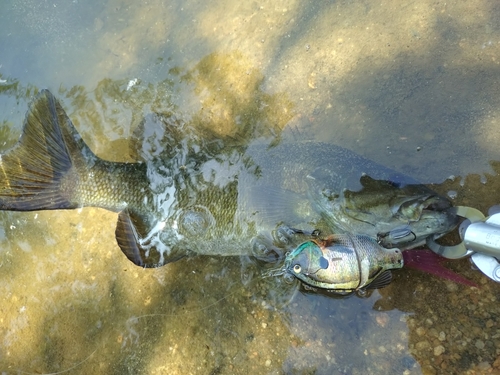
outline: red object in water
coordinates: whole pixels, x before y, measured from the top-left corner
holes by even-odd
[[[448,259],[442,257],[435,253],[429,249],[416,250],[412,249],[403,251],[404,266],[426,272],[444,279],[447,279],[466,286],[478,287],[478,285],[464,277],[443,266],[442,263]]]

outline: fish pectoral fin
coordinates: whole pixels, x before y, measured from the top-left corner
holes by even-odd
[[[246,197],[238,204],[242,209],[241,214],[266,227],[280,223],[286,218],[286,224],[294,226],[300,225],[313,219],[320,217],[314,211],[310,203],[306,197],[292,191],[268,184],[265,183],[256,185],[242,184],[239,188],[239,197]]]
[[[390,270],[386,270],[378,275],[370,284],[365,287],[365,289],[376,289],[383,288],[387,286],[391,283],[392,279],[392,273]]]
[[[127,257],[132,262],[138,266],[148,268],[156,268],[177,260],[187,255],[187,252],[182,252],[178,250],[174,251],[161,243],[159,240],[153,241],[161,230],[151,224],[149,217],[131,212],[126,209],[119,213],[115,234],[117,242],[121,250]],[[148,238],[150,241],[143,241]]]

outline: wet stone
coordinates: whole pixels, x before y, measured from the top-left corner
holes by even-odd
[[[422,374],[425,375],[433,375],[437,374],[437,372],[435,368],[430,365],[425,365],[423,366],[422,367]]]
[[[447,282],[446,285],[448,291],[452,292],[456,292],[458,291],[458,287],[457,283],[449,282]]]
[[[493,366],[495,368],[500,368],[500,356],[494,361]]]
[[[478,370],[483,371],[489,370],[491,367],[491,366],[488,362],[484,361],[480,363],[479,363],[477,367]]]
[[[475,346],[479,349],[484,349],[485,344],[484,343],[482,340],[477,340],[475,344]]]
[[[437,355],[434,362],[434,366],[439,367],[443,363],[443,359],[444,359],[442,355],[438,356]]]
[[[419,351],[426,350],[430,348],[430,343],[427,341],[420,341],[415,345],[415,349],[417,349]]]
[[[426,331],[423,327],[418,327],[416,330],[416,332],[418,336],[422,336],[425,335]]]
[[[437,345],[439,346],[434,347],[434,354],[435,356],[439,356],[445,352],[445,348],[441,345]]]
[[[438,332],[435,328],[431,328],[428,332],[428,335],[432,337],[438,337]]]

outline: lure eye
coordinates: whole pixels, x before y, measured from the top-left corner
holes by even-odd
[[[300,273],[301,271],[301,266],[298,264],[296,264],[295,266],[294,264],[293,271],[296,273]]]

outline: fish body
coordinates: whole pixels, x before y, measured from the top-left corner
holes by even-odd
[[[374,239],[367,236],[357,235],[340,234],[330,236],[323,240],[310,240],[301,244],[286,257],[284,267],[285,271],[293,275],[309,286],[341,292],[355,291],[367,288],[378,288],[388,285],[391,280],[391,274],[389,270],[403,268],[403,253],[398,249],[386,249],[380,246]]]
[[[94,154],[80,136],[60,104],[48,90],[42,90],[30,105],[18,144],[0,157],[0,210],[24,211],[70,209],[91,206],[119,212],[115,234],[120,250],[135,264],[142,267],[157,267],[192,254],[233,256],[238,255],[254,255],[251,242],[260,232],[270,233],[280,224],[296,227],[318,227],[332,215],[340,222],[352,220],[342,209],[324,214],[323,209],[332,209],[331,200],[316,199],[314,191],[358,191],[363,188],[359,178],[363,173],[403,185],[416,184],[414,180],[383,167],[341,147],[315,142],[282,143],[275,147],[259,144],[243,145],[194,131],[171,116],[155,114],[147,116],[136,131],[131,141],[131,152],[139,162],[120,163],[103,160]],[[377,217],[386,215],[387,228],[399,228],[400,220],[395,220],[392,211],[382,211]],[[455,218],[448,218],[447,226],[436,225],[431,234],[439,234],[455,223]],[[408,223],[416,235],[421,235],[419,227],[412,227],[419,220]],[[442,212],[437,210],[429,216],[442,217]],[[361,225],[353,233],[365,233]],[[383,193],[377,198],[383,201]]]

